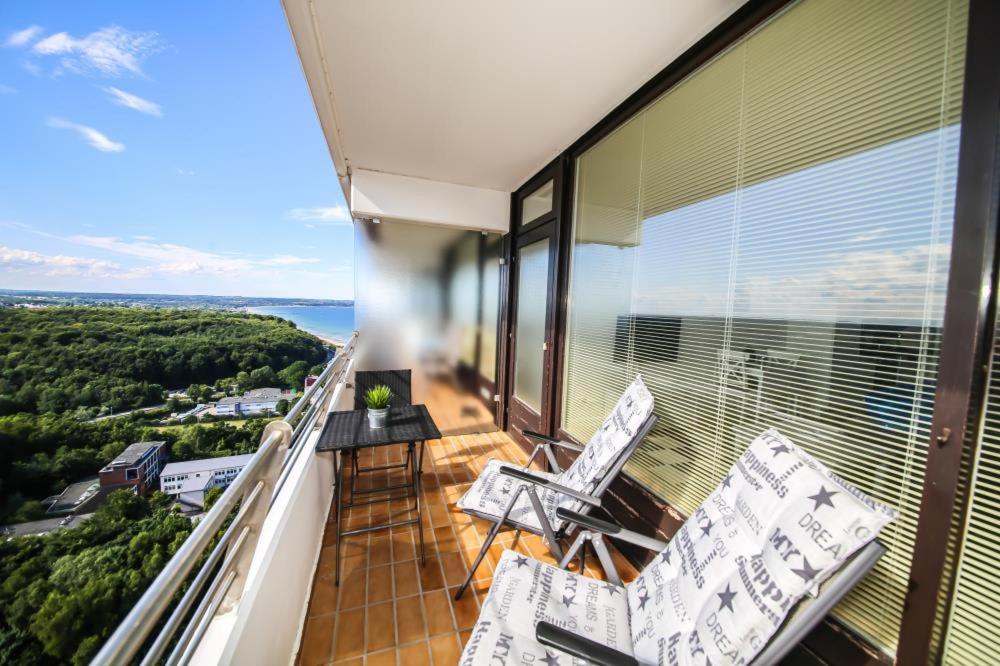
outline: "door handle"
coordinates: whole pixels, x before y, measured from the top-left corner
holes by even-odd
[[[549,350],[548,349],[548,345],[547,342],[543,342],[542,346],[542,350],[545,351]]]

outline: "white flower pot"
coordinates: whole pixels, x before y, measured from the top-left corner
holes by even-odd
[[[369,426],[372,428],[382,428],[386,425],[389,408],[377,409],[368,408],[368,414]]]

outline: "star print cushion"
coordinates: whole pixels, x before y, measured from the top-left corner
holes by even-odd
[[[583,493],[593,491],[617,458],[634,438],[640,426],[653,410],[653,398],[638,375],[621,397],[611,413],[570,467],[560,474],[553,475],[532,471]],[[457,503],[459,508],[500,517],[519,485],[531,485],[499,473],[500,466],[510,464],[491,459],[471,487]],[[545,513],[554,530],[558,530],[563,524],[554,514],[559,506],[580,511],[583,503],[560,493],[542,488],[536,489]],[[510,520],[540,529],[540,522],[526,493],[521,493],[509,516]]]
[[[501,516],[518,487],[531,484],[499,473],[502,466],[515,467],[507,463],[491,458],[472,486],[458,501],[458,508],[495,516]],[[509,520],[541,529],[541,525],[526,492],[522,492],[508,516]],[[551,491],[536,487],[540,499],[548,519],[557,529],[561,521],[557,521],[555,514],[558,500]],[[549,479],[556,479],[558,475],[532,470],[532,473]]]
[[[634,653],[641,663],[749,663],[770,638],[799,599],[812,592],[854,552],[876,536],[896,513],[849,485],[774,429],[758,437],[730,470],[722,482],[685,523],[667,546],[628,588]]]
[[[641,375],[637,376],[619,399],[614,408],[597,431],[593,435],[571,466],[560,475],[559,483],[582,492],[591,492],[601,480],[623,451],[634,438],[640,427],[653,411],[654,404],[653,397],[642,380]],[[577,508],[575,500],[563,497],[560,505],[573,509]]]
[[[535,625],[541,621],[547,621],[631,655],[631,644],[627,605],[623,588],[570,572],[506,550],[497,565],[492,586],[460,660],[460,664],[511,664],[532,663],[569,665],[573,662],[570,656],[543,646],[535,640]]]

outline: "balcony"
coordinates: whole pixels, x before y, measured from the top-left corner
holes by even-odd
[[[502,532],[476,577],[474,585],[457,603],[453,596],[480,548],[488,525],[461,512],[455,505],[490,456],[522,464],[527,456],[504,432],[449,436],[430,443],[424,463],[424,522],[427,562],[420,566],[413,528],[394,528],[391,534],[356,535],[345,539],[340,587],[334,586],[335,534],[328,524],[308,606],[308,617],[296,662],[305,666],[346,662],[364,656],[367,663],[455,664],[479,613],[480,602],[490,587],[492,569],[504,548],[511,547],[512,532]],[[348,528],[412,517],[408,504],[372,504],[369,512],[358,506],[346,516]],[[551,563],[555,562],[538,536],[525,534],[514,548],[523,554]],[[402,462],[403,448],[380,448],[376,459],[361,460],[364,465]],[[635,573],[617,551],[613,551],[627,580]],[[590,559],[587,564],[587,575],[603,579],[603,570]],[[387,475],[370,481],[381,487],[394,480]],[[449,401],[453,398],[442,390],[437,399]]]
[[[502,535],[464,600],[450,599],[487,527],[454,506],[489,457],[524,461],[527,429],[581,442],[592,436],[636,374],[649,383],[659,421],[602,500],[601,511],[627,529],[671,539],[759,432],[776,427],[858,489],[900,511],[882,536],[888,551],[868,575],[795,650],[801,663],[996,663],[998,623],[983,591],[998,588],[996,522],[1000,418],[996,232],[1000,82],[993,53],[1000,12],[986,0],[913,0],[845,6],[832,0],[648,2],[610,13],[601,3],[457,3],[441,13],[419,3],[405,7],[284,0],[286,14],[355,229],[357,337],[282,425],[269,430],[255,458],[185,544],[105,647],[97,663],[118,663],[144,654],[143,663],[444,663],[455,663],[509,535]],[[337,540],[332,535],[333,455],[314,451],[329,413],[353,408],[353,372],[386,368],[413,368],[414,402],[427,403],[444,436],[426,451],[424,499],[428,563],[416,566],[413,527]],[[412,515],[406,505],[394,502],[344,514],[348,528]],[[648,558],[624,544],[615,559],[631,576]],[[539,539],[523,537],[515,548],[546,561]],[[336,547],[345,553],[342,585],[331,582]],[[401,460],[398,449],[380,449],[375,466]]]

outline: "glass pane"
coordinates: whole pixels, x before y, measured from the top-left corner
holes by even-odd
[[[542,215],[551,211],[553,206],[553,181],[549,180],[523,200],[521,214],[521,225],[528,224]]]
[[[499,238],[491,236],[486,243],[483,262],[482,283],[482,309],[481,342],[479,365],[480,375],[491,381],[495,381],[498,313],[499,314],[500,255],[501,245]]]
[[[549,269],[549,239],[544,239],[521,249],[519,253],[520,264],[518,282],[515,345],[515,366],[514,395],[523,403],[540,413],[542,404],[543,364]]]
[[[776,427],[863,491],[899,509],[901,517],[881,535],[891,550],[833,613],[891,654],[895,649],[914,545],[936,376],[953,219],[967,6],[965,0],[864,3],[847,13],[839,0],[799,1],[701,68],[582,156],[577,163],[562,427],[585,441],[600,424],[617,392],[640,372],[654,395],[660,422],[625,469],[683,513],[699,505],[750,441],[767,427]]]

